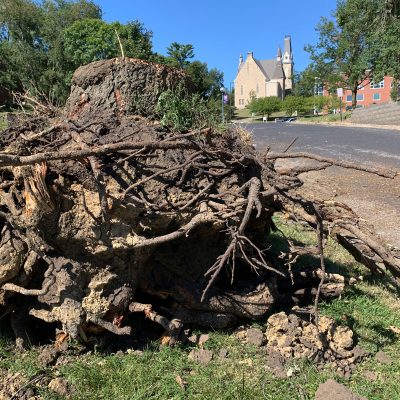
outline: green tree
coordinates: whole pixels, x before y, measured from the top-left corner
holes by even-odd
[[[379,0],[379,6],[380,12],[378,13],[376,22],[374,25],[378,28],[373,31],[372,39],[375,50],[374,56],[376,61],[375,72],[375,80],[380,81],[386,75],[392,76],[394,80],[392,95],[393,100],[397,100],[400,96],[399,90],[400,80],[400,0]]]
[[[301,96],[286,96],[284,100],[281,105],[281,109],[286,112],[288,116],[291,116],[297,111],[298,114],[302,114],[309,110],[309,102],[307,102],[306,98]]]
[[[188,60],[194,58],[194,50],[193,45],[189,44],[181,44],[174,41],[167,49],[167,53],[170,59],[172,65],[180,68],[184,68],[189,64]]]
[[[0,7],[0,66],[1,70],[0,85],[2,92],[9,93],[14,90],[18,91],[22,90],[24,86],[29,86],[33,83],[37,83],[41,78],[41,72],[46,66],[46,61],[45,48],[40,36],[42,12],[40,8],[35,2],[28,0],[2,0]]]
[[[194,91],[199,94],[206,99],[211,98],[220,98],[220,89],[223,85],[223,80],[224,76],[222,72],[214,68],[209,71],[207,64],[199,61],[194,61],[185,68],[186,73],[188,74],[192,81],[194,86]]]
[[[69,27],[65,32],[65,52],[75,68],[82,65],[98,60],[112,58],[121,56],[121,53],[116,32],[118,33],[127,57],[149,59],[152,55],[152,46],[151,41],[152,33],[146,30],[141,23],[137,21],[129,22],[125,25],[118,23],[107,23],[104,21],[96,19],[85,19],[76,22]]]
[[[101,18],[101,9],[90,0],[69,1],[65,0],[47,0],[39,2],[28,0],[1,0],[0,11],[0,57],[3,61],[0,83],[4,91],[9,92],[13,90],[20,91],[26,89],[45,94],[47,98],[52,98],[59,103],[64,101],[68,93],[69,85],[68,74],[72,68],[65,54],[64,47],[64,32],[66,28],[77,20],[84,18]]]
[[[373,47],[370,38],[370,30],[376,17],[376,0],[339,0],[335,14],[336,22],[323,18],[316,28],[319,38],[317,45],[313,46],[307,46],[305,50],[309,51],[313,62],[312,66],[331,88],[341,86],[352,91],[352,105],[356,108],[358,87],[367,79],[372,76],[374,69]]]
[[[300,72],[295,72],[294,77],[294,85],[292,93],[294,96],[298,96],[307,97],[314,96],[315,86],[315,77],[319,77],[319,73],[314,69],[312,65],[309,65],[304,71]]]
[[[282,102],[280,98],[272,96],[273,97],[254,98],[251,100],[247,107],[250,111],[256,115],[262,115],[268,118],[272,113],[280,111]]]

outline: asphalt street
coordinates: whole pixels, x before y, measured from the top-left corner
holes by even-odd
[[[269,145],[272,151],[281,152],[296,136],[298,139],[289,151],[304,151],[339,159],[343,159],[370,164],[378,164],[400,169],[400,131],[370,128],[345,127],[321,125],[310,125],[291,123],[269,123],[265,124],[247,124],[246,128],[252,132],[254,141],[257,149],[261,150]]]

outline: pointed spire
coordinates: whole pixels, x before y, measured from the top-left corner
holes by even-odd
[[[278,62],[282,60],[282,53],[280,45],[278,45],[277,62],[278,60]]]
[[[291,42],[291,37],[290,35],[286,35],[284,41],[284,63],[291,63],[293,60],[293,56]]]

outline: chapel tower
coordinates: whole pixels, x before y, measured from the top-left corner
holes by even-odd
[[[293,83],[294,65],[292,48],[291,43],[291,37],[290,35],[286,35],[284,41],[283,65],[283,67],[285,74],[286,79],[285,82],[285,86],[286,90],[292,90],[293,88]]]

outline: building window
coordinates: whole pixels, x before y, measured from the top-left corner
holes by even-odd
[[[364,94],[357,94],[357,101],[363,101],[364,99]]]
[[[376,99],[377,101],[381,100],[381,94],[379,93],[375,93],[373,94],[373,98],[374,102]]]
[[[240,92],[242,96],[243,94],[243,85],[241,85],[241,89]]]
[[[346,98],[346,102],[352,102],[352,95],[347,95]]]
[[[384,88],[384,80],[380,81],[382,82],[377,83],[371,82],[370,84],[370,88],[373,89],[377,89]]]
[[[256,94],[260,93],[259,92],[259,86],[257,83],[256,88]]]
[[[364,90],[365,86],[366,85],[358,85],[357,89],[360,90]]]

